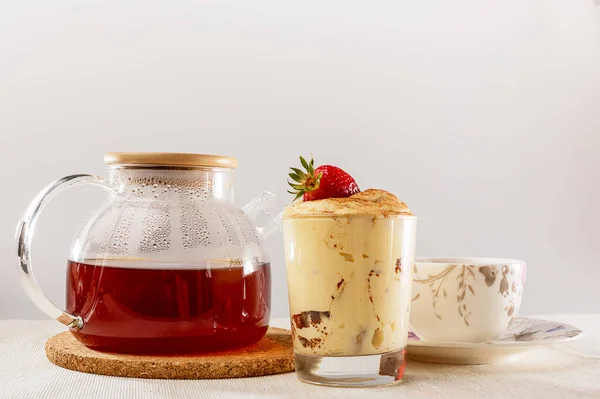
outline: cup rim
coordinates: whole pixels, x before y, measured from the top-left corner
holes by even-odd
[[[415,258],[415,264],[420,265],[462,265],[487,266],[512,265],[524,265],[527,263],[522,260],[506,258],[473,257],[424,257],[424,258]]]

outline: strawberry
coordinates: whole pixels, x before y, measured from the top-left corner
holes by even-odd
[[[300,161],[305,170],[305,172],[297,168],[291,168],[292,172],[288,175],[294,182],[287,182],[295,191],[287,191],[295,196],[294,201],[302,196],[304,201],[309,201],[330,198],[340,198],[349,196],[361,192],[355,180],[346,172],[340,168],[332,165],[323,165],[314,169],[314,159],[308,162],[301,156]]]

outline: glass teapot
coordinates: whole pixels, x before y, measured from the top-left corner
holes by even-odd
[[[249,345],[261,339],[267,331],[270,313],[271,289],[269,258],[263,244],[264,237],[277,230],[283,202],[267,191],[240,210],[233,202],[233,172],[238,162],[233,158],[211,155],[165,153],[109,153],[104,156],[109,169],[109,181],[90,175],[74,175],[62,178],[44,189],[30,205],[17,230],[17,264],[22,285],[29,298],[46,314],[68,326],[75,337],[86,346],[100,350],[131,353],[185,353],[232,349]],[[109,191],[109,198],[80,229],[72,246],[67,264],[66,311],[59,309],[43,295],[31,269],[30,246],[37,218],[45,205],[53,196],[67,188],[83,184],[97,185]]]

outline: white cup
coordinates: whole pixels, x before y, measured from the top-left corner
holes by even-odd
[[[524,261],[509,259],[479,258],[422,258],[416,260],[413,272],[412,299],[410,319],[410,329],[422,340],[444,342],[468,342],[477,343],[493,341],[506,331],[520,307],[527,266]]]

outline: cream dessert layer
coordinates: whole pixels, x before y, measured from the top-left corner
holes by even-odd
[[[410,304],[410,294],[415,242],[416,218],[410,212],[407,206],[390,193],[382,190],[367,190],[347,198],[302,202],[297,202],[287,208],[283,218],[289,298],[295,352],[302,354],[324,356],[343,356],[377,354],[398,350],[406,346]]]

